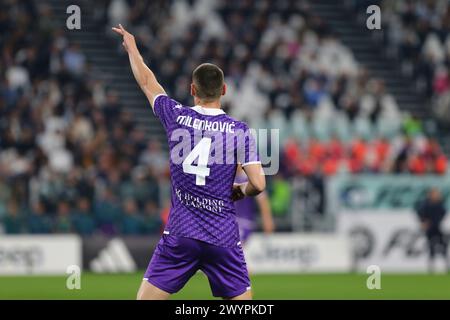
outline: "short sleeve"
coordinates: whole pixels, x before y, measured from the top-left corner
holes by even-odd
[[[250,130],[246,124],[245,126],[242,135],[239,139],[238,146],[238,162],[243,168],[247,165],[254,164],[261,164],[258,153],[256,140],[254,135],[251,129]]]
[[[166,94],[161,94],[154,97],[153,108],[154,114],[157,116],[165,128],[166,130],[170,125],[170,124],[174,123],[182,108],[183,108],[182,104],[170,98]]]

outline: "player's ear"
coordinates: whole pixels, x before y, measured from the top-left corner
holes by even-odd
[[[227,88],[226,84],[224,83],[222,90],[222,96],[224,96],[226,94]]]
[[[195,96],[196,95],[196,91],[194,83],[191,83],[191,87],[190,92],[191,90],[190,94],[191,92],[191,96]]]

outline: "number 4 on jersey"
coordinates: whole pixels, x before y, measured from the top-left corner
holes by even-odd
[[[182,164],[184,173],[192,174],[196,175],[196,185],[205,185],[206,181],[206,177],[210,175],[210,170],[207,166],[210,153],[211,145],[211,138],[204,137],[200,141],[188,155],[187,155]],[[192,164],[198,158],[197,165]]]

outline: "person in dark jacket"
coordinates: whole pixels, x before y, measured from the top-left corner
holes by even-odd
[[[28,219],[28,232],[32,234],[47,234],[52,232],[52,221],[48,214],[47,215],[47,210],[43,202],[39,201],[33,203],[32,208],[29,214]]]
[[[73,226],[76,232],[81,235],[92,235],[95,231],[95,222],[93,216],[90,199],[83,197],[78,200],[77,208],[72,214],[72,220]]]
[[[437,253],[440,253],[444,258],[448,272],[450,272],[450,263],[447,256],[447,251],[448,243],[441,229],[441,225],[446,214],[446,209],[439,190],[436,188],[429,189],[429,191],[424,201],[417,206],[417,213],[421,223],[421,227],[425,234],[428,242],[429,258],[429,271],[433,273],[434,269],[433,265]]]

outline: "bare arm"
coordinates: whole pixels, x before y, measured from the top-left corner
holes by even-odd
[[[260,163],[250,164],[246,166],[243,166],[243,169],[246,174],[248,178],[248,183],[245,184],[244,193],[247,196],[255,196],[263,192],[266,186],[266,181],[265,177],[264,172]]]
[[[233,190],[232,199],[235,201],[239,200],[247,196],[256,196],[262,192],[263,192],[266,186],[266,182],[264,172],[260,163],[256,163],[254,164],[250,164],[246,166],[242,167],[242,168],[247,176],[248,182],[240,184],[233,184]]]
[[[133,74],[141,89],[144,92],[153,109],[153,103],[156,96],[160,94],[165,94],[165,91],[162,87],[158,82],[154,74],[148,67],[144,62],[143,58],[140,54],[136,44],[134,36],[125,30],[120,23],[118,28],[114,27],[113,26],[112,30],[119,34],[123,36],[123,44],[128,54],[131,67]]]
[[[267,192],[263,192],[257,196],[256,199],[260,211],[262,222],[262,226],[265,233],[272,233],[275,229],[274,221],[273,221],[271,208]]]

